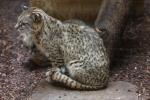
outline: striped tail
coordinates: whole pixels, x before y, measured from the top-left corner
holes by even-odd
[[[81,83],[74,80],[66,75],[61,73],[60,71],[58,71],[54,72],[51,76],[51,80],[57,82],[62,83],[66,86],[72,89],[81,90],[96,90],[106,87],[102,85],[103,86],[95,86],[85,85]]]

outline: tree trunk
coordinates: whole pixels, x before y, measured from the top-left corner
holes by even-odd
[[[113,54],[115,49],[117,45],[118,42],[119,44],[119,41],[118,41],[123,31],[122,32],[122,28],[124,25],[125,20],[128,14],[131,2],[131,0],[103,0],[103,2],[98,15],[96,20],[95,23],[96,30],[99,30],[100,34],[102,37],[104,41],[104,43],[106,47],[108,54],[110,58],[110,60],[112,60]],[[102,32],[103,34],[100,33]]]

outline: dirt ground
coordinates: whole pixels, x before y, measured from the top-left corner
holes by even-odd
[[[29,53],[23,49],[22,44],[18,39],[18,34],[14,28],[18,14],[20,13],[19,6],[22,4],[26,4],[28,0],[3,0],[0,4],[0,100],[26,100],[27,97],[31,94],[33,90],[43,78],[44,74],[45,68],[35,69],[37,70],[32,71],[32,72],[24,68],[22,63],[28,60],[29,58]],[[121,80],[130,82],[138,86],[140,91],[136,91],[139,93],[139,96],[145,95],[150,96],[150,17],[146,16],[136,18],[134,21],[129,22],[122,37],[122,41],[119,48],[116,48],[117,54],[115,58],[111,68],[110,81],[112,81]]]

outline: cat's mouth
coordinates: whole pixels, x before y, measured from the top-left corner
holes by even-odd
[[[30,47],[24,46],[28,52],[32,55],[34,55],[34,54],[36,50],[36,46],[34,45]]]
[[[29,42],[29,40],[25,40],[25,35],[20,35],[17,37],[19,41],[20,40],[22,43],[22,47],[28,52],[32,55],[34,54],[34,51],[36,51],[36,47],[34,43],[33,42]]]

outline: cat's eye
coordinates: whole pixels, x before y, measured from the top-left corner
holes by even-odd
[[[23,26],[29,24],[24,22],[20,24]]]

